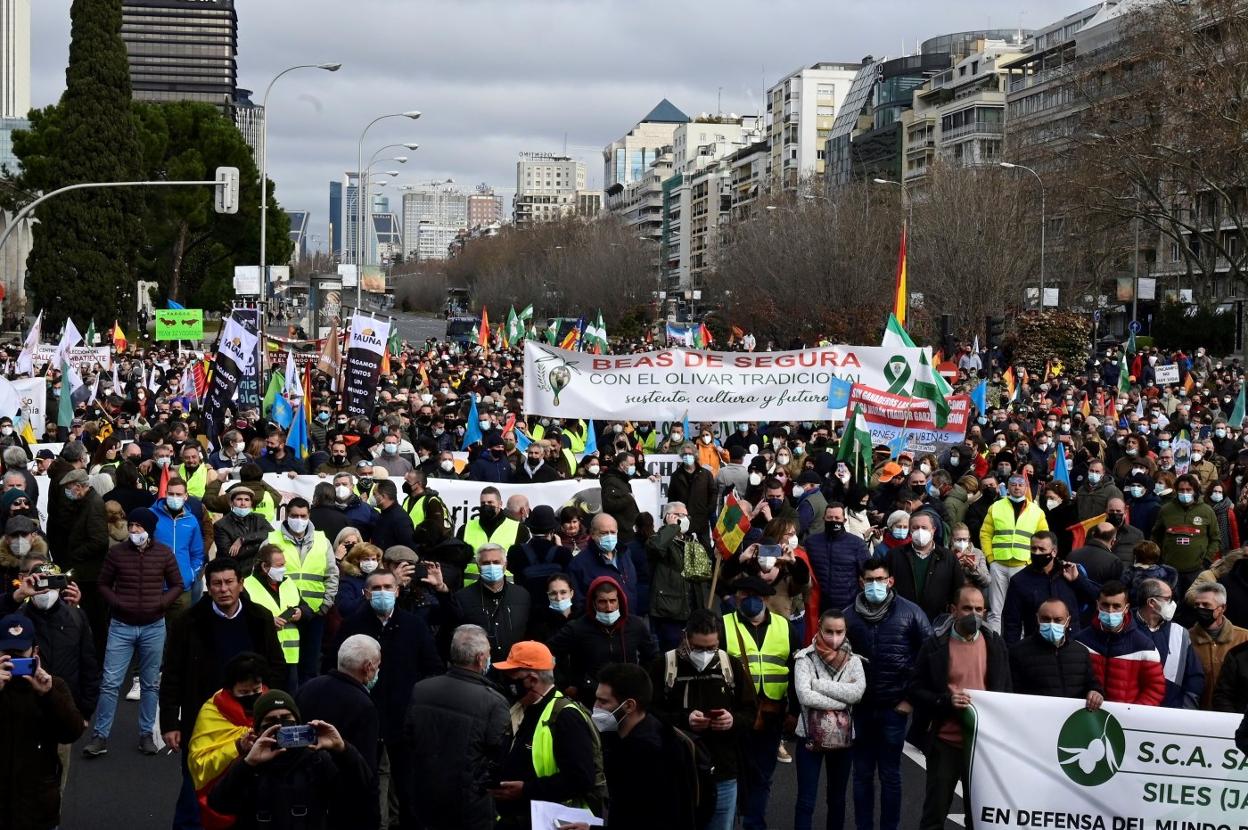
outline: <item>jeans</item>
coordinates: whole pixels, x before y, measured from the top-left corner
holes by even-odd
[[[965,754],[963,748],[954,746],[937,737],[931,737],[926,753],[925,797],[919,826],[920,830],[943,830],[952,804],[957,783],[962,781],[964,798],[969,798],[969,789],[966,776]],[[967,809],[966,828],[970,830],[972,817]]]
[[[325,616],[310,614],[304,616],[297,624],[299,630],[300,644],[298,671],[298,681],[300,685],[319,675],[320,671],[322,645],[325,631]]]
[[[166,634],[164,619],[142,626],[129,625],[114,619],[109,626],[100,694],[95,717],[94,735],[105,739],[109,737],[115,713],[119,689],[127,677],[132,654],[138,652],[141,690],[139,717],[140,734],[151,734],[154,730],[158,700],[159,674]]]
[[[989,565],[990,583],[988,593],[989,612],[987,618],[988,628],[999,634],[1003,631],[1002,615],[1009,583],[1013,576],[1023,569],[1026,565],[1008,566],[994,562]]]
[[[715,812],[701,830],[733,830],[735,823],[737,795],[738,788],[736,779],[716,782],[716,793],[717,797]]]
[[[745,741],[741,779],[745,790],[743,821],[744,830],[767,830],[766,814],[781,736],[781,723],[768,720],[763,730],[748,732]]]
[[[884,709],[865,706],[855,708],[854,717],[855,738],[852,750],[854,810],[857,830],[873,830],[875,803],[875,777],[878,769],[881,793],[879,830],[897,830],[900,818],[901,788],[900,766],[907,726],[907,717],[890,708]]]
[[[799,737],[797,741],[795,762],[798,786],[793,824],[794,830],[810,830],[818,794],[820,773],[823,766],[827,765],[826,799],[827,813],[826,830],[842,830],[845,816],[845,796],[851,769],[851,749],[813,751],[806,749],[805,740]]]

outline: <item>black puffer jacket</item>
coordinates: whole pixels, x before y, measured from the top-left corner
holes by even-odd
[[[591,583],[585,595],[585,614],[579,618],[571,620],[552,637],[548,645],[556,660],[556,674],[559,685],[564,688],[575,687],[577,700],[588,708],[592,707],[599,670],[609,663],[628,663],[648,666],[658,655],[658,649],[647,625],[641,619],[629,615],[627,596],[615,579],[600,576]],[[610,627],[597,622],[593,596],[600,585],[615,586],[620,604],[620,618]]]
[[[691,532],[697,535],[704,540],[708,539],[709,525],[717,497],[717,490],[714,477],[706,468],[698,466],[691,472],[682,464],[671,474],[667,497],[668,501],[678,501],[684,503],[688,511]]]
[[[1010,648],[1010,665],[1015,693],[1050,697],[1085,698],[1090,691],[1105,692],[1092,668],[1090,653],[1084,645],[1068,636],[1060,646],[1054,646],[1036,633],[1023,638]]]
[[[616,520],[618,528],[618,541],[620,545],[628,545],[634,537],[634,526],[640,511],[633,495],[629,479],[620,469],[608,468],[601,473],[600,480],[602,510]]]
[[[505,659],[512,645],[525,639],[531,608],[531,596],[523,586],[507,583],[500,594],[495,594],[487,589],[483,582],[479,581],[452,594],[452,615],[457,624],[469,623],[481,626],[486,632],[491,645],[491,660],[496,663]]]
[[[1219,579],[1219,583],[1225,587],[1227,594],[1226,616],[1232,623],[1241,627],[1248,627],[1248,556],[1237,561],[1229,573]]]
[[[49,610],[43,611],[27,601],[18,612],[32,620],[35,630],[35,641],[38,648],[41,665],[52,675],[65,681],[83,718],[88,720],[92,717],[98,701],[101,678],[101,667],[94,644],[93,633],[84,611],[59,600]]]
[[[404,726],[404,738],[411,750],[412,771],[422,818],[432,826],[487,830],[493,827],[496,813],[492,799],[485,791],[510,746],[511,726],[508,704],[493,684],[473,671],[453,666],[445,675],[424,680],[414,686]]]
[[[934,632],[922,608],[895,594],[890,594],[892,604],[885,616],[876,623],[869,623],[854,605],[845,610],[848,636],[854,652],[864,658],[867,682],[867,694],[862,705],[871,705],[883,709],[894,708],[906,695],[910,673],[922,645]]]

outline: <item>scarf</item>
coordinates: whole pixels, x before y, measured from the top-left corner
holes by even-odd
[[[821,633],[816,633],[812,640],[812,644],[822,660],[827,666],[831,667],[832,662],[838,653],[851,654],[852,650],[847,637],[840,648],[835,648],[827,642]]]
[[[1216,504],[1210,503],[1218,522],[1222,543],[1222,550],[1231,550],[1231,538],[1229,518],[1229,512],[1231,508],[1231,500],[1224,497],[1222,501]]]
[[[882,620],[889,612],[895,596],[891,589],[885,600],[878,605],[874,607],[867,603],[864,593],[860,592],[855,599],[854,608],[867,623],[874,624]]]

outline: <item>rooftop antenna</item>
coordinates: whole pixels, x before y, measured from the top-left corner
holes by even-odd
[[[722,116],[722,95],[723,87],[719,85],[718,89],[717,100],[717,117]]]

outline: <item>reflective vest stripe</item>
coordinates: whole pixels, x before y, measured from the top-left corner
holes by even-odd
[[[788,620],[773,612],[769,612],[769,622],[761,651],[757,646],[752,635],[743,625],[734,611],[724,616],[725,629],[727,637],[726,650],[731,654],[747,662],[756,690],[772,700],[784,700],[788,690],[790,645]],[[746,654],[741,654],[741,645],[745,648]]]
[[[323,532],[315,530],[311,547],[305,556],[301,557],[295,545],[285,538],[281,530],[274,530],[269,536],[267,541],[280,547],[286,557],[290,580],[294,581],[301,596],[313,612],[319,612],[324,602],[330,549],[330,543]]]
[[[278,601],[275,601],[267,589],[254,574],[244,579],[244,587],[250,600],[269,611],[275,618],[287,609],[297,607],[300,601],[300,592],[291,578],[285,578],[278,588]],[[277,631],[277,637],[287,664],[293,665],[298,664],[300,642],[298,625],[288,622],[285,626]]]

